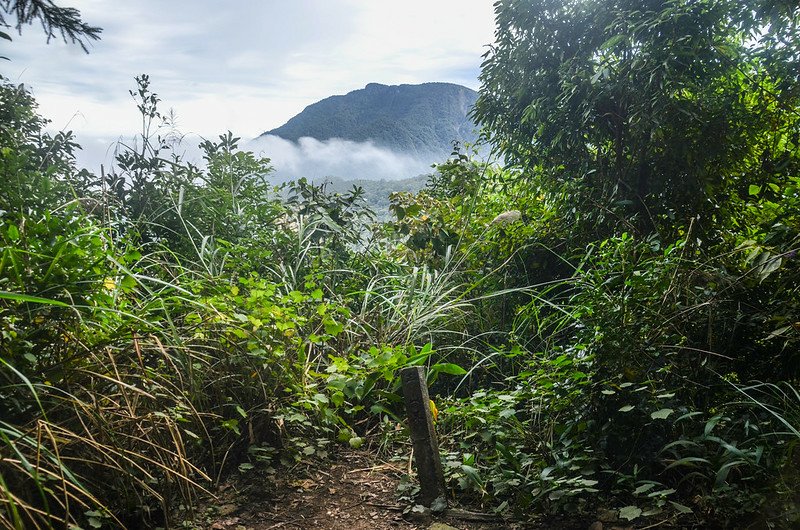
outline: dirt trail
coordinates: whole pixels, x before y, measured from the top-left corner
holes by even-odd
[[[396,487],[405,471],[401,464],[376,462],[369,453],[356,451],[342,454],[332,463],[324,467],[308,470],[304,476],[264,477],[229,483],[221,488],[217,498],[198,519],[196,528],[211,530],[267,530],[278,529],[329,530],[465,530],[469,529],[488,530],[535,528],[554,528],[551,526],[532,526],[509,522],[488,515],[485,520],[475,520],[480,516],[464,512],[433,518],[428,514],[410,516],[402,514],[404,507],[396,500]]]

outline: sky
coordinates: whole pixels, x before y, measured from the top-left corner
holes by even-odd
[[[51,121],[51,130],[73,130],[84,150],[77,160],[92,169],[111,160],[109,145],[118,138],[128,139],[138,131],[140,120],[129,91],[135,87],[134,77],[144,73],[150,76],[152,90],[161,98],[161,111],[174,110],[178,130],[186,136],[186,145],[196,144],[198,137],[213,139],[229,130],[246,140],[279,126],[317,100],[365,87],[367,83],[399,84],[437,81],[457,83],[477,90],[480,64],[494,33],[493,0],[265,0],[214,1],[210,0],[57,0],[56,4],[77,8],[86,22],[104,29],[100,40],[92,43],[86,55],[79,46],[52,40],[48,45],[40,27],[28,26],[9,43],[0,44],[0,54],[9,57],[0,70],[10,81],[29,85],[39,104],[40,113]],[[286,160],[305,156],[302,146],[264,145],[264,149],[284,150]],[[275,161],[276,153],[263,153]]]

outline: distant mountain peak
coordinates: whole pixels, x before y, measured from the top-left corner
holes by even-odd
[[[430,82],[421,84],[386,85],[378,83],[369,83],[364,88],[326,98],[307,107],[285,124],[262,135],[273,135],[296,142],[303,137],[310,137],[321,141],[336,138],[358,142],[372,141],[375,145],[435,162],[444,160],[451,153],[453,141],[473,143],[476,139],[476,127],[467,115],[477,98],[477,92],[466,87],[450,83]]]

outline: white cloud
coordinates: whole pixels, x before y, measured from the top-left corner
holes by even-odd
[[[296,143],[271,134],[250,140],[239,141],[240,148],[270,159],[275,171],[274,175],[281,180],[294,180],[304,177],[311,179],[321,179],[325,177],[337,177],[345,179],[375,179],[394,180],[430,173],[432,164],[444,161],[434,155],[423,157],[398,152],[378,146],[371,142],[356,142],[335,138],[322,141],[305,136]],[[95,136],[85,135],[82,144],[82,150],[77,152],[76,158],[79,165],[99,174],[101,163],[107,173],[114,167],[114,156],[118,143],[130,146],[135,145],[134,135],[124,136]],[[185,136],[172,152],[164,152],[163,156],[169,157],[172,153],[180,155],[184,161],[203,165],[202,154],[198,146],[204,138],[190,134]],[[208,138],[217,141],[216,136]]]
[[[311,178],[321,178],[331,176],[349,179],[383,179],[388,180],[406,178],[430,172],[430,165],[438,160],[420,158],[377,146],[371,142],[356,142],[335,138],[322,141],[307,137],[301,138],[297,143],[272,135],[256,138],[243,147],[271,160],[277,176],[291,181],[302,177]]]

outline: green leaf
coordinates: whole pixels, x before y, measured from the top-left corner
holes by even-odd
[[[192,438],[196,440],[200,440],[200,438],[197,434],[190,430],[184,428],[183,430],[185,434]]]
[[[345,397],[342,391],[337,391],[330,396],[330,400],[335,406],[339,407],[343,405],[345,398]]]
[[[337,440],[341,442],[349,442],[349,441],[353,436],[353,432],[349,429],[344,428],[340,429],[337,435]]]
[[[655,483],[646,483],[636,488],[633,493],[636,495],[647,492],[648,491],[654,487],[655,487]]]
[[[748,193],[750,196],[754,196],[759,194],[761,190],[761,187],[757,185],[753,185],[751,184],[748,189]]]
[[[604,43],[600,45],[600,49],[605,50],[612,48],[618,44],[624,41],[628,38],[626,34],[618,34],[605,41]]]
[[[648,497],[651,498],[660,497],[664,497],[672,494],[676,492],[676,490],[671,488],[667,488],[667,489],[660,490],[648,493]]]
[[[37,303],[62,307],[69,307],[68,304],[58,301],[45,298],[15,293],[0,291],[0,299],[5,299],[23,302]]]
[[[11,224],[8,226],[7,233],[8,237],[11,241],[15,241],[19,240],[20,235],[18,229],[15,224]]]
[[[758,271],[758,276],[760,281],[762,281],[768,277],[771,273],[777,270],[781,267],[782,263],[782,258],[779,256],[773,256],[766,252],[763,254],[767,257],[761,261]]]
[[[134,287],[135,289],[137,282],[133,276],[127,275],[122,278],[120,282],[120,286],[122,287],[125,292],[130,292]]]
[[[652,413],[651,416],[652,419],[666,419],[675,411],[672,409],[668,408],[664,408]]]
[[[674,462],[669,465],[664,469],[665,471],[676,467],[683,466],[695,467],[699,464],[703,464],[710,465],[710,462],[706,459],[699,457],[684,457]]]
[[[457,376],[460,375],[464,375],[468,372],[461,367],[455,364],[451,363],[437,363],[431,367],[430,371],[433,373],[439,372]]]
[[[334,336],[338,336],[343,330],[344,326],[331,319],[324,323],[325,330],[326,334]]]
[[[617,410],[625,413],[630,411],[634,409],[636,407],[632,405],[626,405]]]
[[[684,505],[671,501],[670,500],[670,504],[679,512],[683,514],[687,514],[694,513],[692,509]]]
[[[628,521],[633,520],[637,518],[642,514],[642,510],[636,506],[631,505],[621,508],[619,511],[619,517]]]
[[[418,204],[414,204],[409,206],[405,209],[405,214],[411,217],[418,215],[422,210],[422,206]]]
[[[230,419],[221,422],[221,426],[224,428],[232,431],[239,435],[241,434],[239,428],[239,421],[236,419]]]

